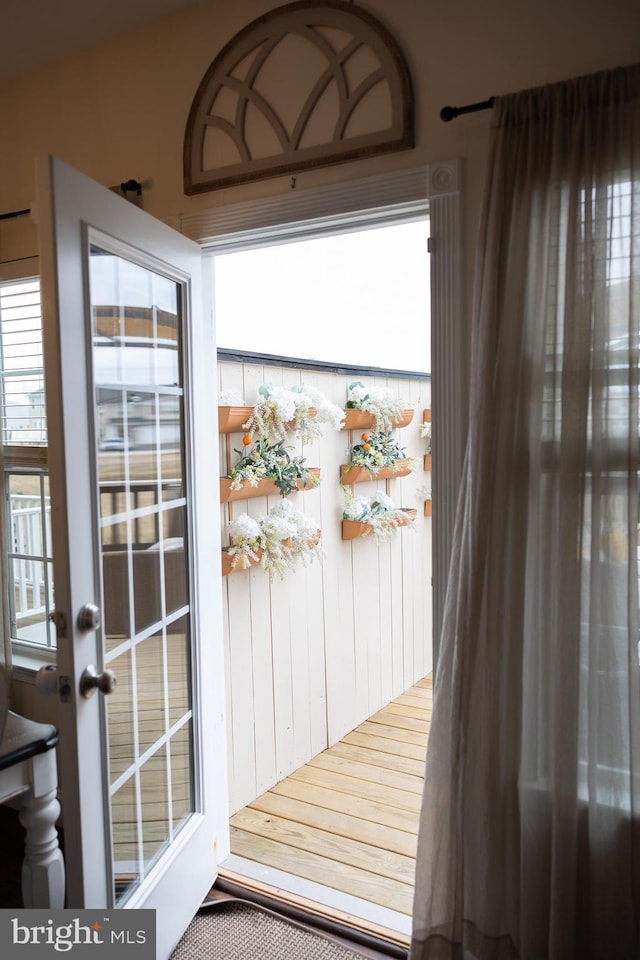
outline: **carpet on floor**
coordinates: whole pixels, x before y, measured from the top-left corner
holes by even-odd
[[[302,924],[250,903],[229,901],[206,907],[198,913],[181,939],[170,960],[360,960],[364,957],[385,957],[385,954],[355,945],[349,946],[340,938],[314,930]]]

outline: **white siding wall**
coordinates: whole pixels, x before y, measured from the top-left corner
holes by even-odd
[[[425,518],[416,488],[431,482],[423,471],[390,481],[390,493],[396,505],[419,509],[414,531],[400,530],[389,543],[378,546],[372,537],[345,542],[341,538],[342,494],[338,465],[347,461],[349,434],[325,427],[321,440],[300,448],[309,466],[321,468],[321,484],[314,490],[294,494],[296,507],[315,519],[322,531],[323,559],[271,583],[260,567],[223,577],[229,737],[230,811],[236,811],[355,727],[431,670],[431,519]],[[220,390],[240,390],[249,406],[254,403],[262,382],[315,385],[338,406],[345,406],[348,382],[362,377],[296,371],[277,367],[224,362],[219,365]],[[430,384],[424,381],[369,378],[368,382],[386,386],[416,409],[412,423],[400,431],[401,444],[423,464],[424,443],[418,431],[423,409],[430,407]],[[272,504],[267,497],[233,502],[234,514],[262,515]],[[223,544],[227,544],[228,505],[221,505]],[[370,481],[353,489],[370,494],[385,482]],[[232,435],[232,447],[241,447],[241,434]],[[221,437],[221,463],[225,462],[225,440]]]

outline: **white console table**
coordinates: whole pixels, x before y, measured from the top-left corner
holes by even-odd
[[[65,893],[65,869],[55,824],[60,811],[57,794],[56,746],[59,738],[55,726],[33,722],[9,711],[0,746],[0,804],[17,797],[20,801],[19,818],[26,831],[25,850],[22,872],[22,894],[24,907],[58,909],[64,907]]]

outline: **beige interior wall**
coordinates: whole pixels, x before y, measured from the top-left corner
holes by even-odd
[[[245,0],[233,4],[223,0],[208,0],[180,14],[0,86],[0,212],[28,206],[33,198],[33,157],[41,153],[54,153],[106,186],[133,177],[150,183],[144,198],[145,209],[161,219],[205,207],[289,191],[289,178],[274,179],[189,198],[182,191],[182,143],[188,111],[199,82],[216,53],[248,22],[278,5],[271,0]],[[415,86],[417,145],[414,151],[298,174],[298,188],[459,156],[465,159],[468,248],[472,246],[482,186],[489,119],[487,112],[444,124],[438,117],[442,105],[463,103],[640,59],[640,4],[632,0],[456,0],[435,4],[420,0],[369,0],[361,5],[387,25],[405,50]],[[34,229],[11,221],[0,228],[0,259],[34,253]]]
[[[240,186],[195,197],[185,197],[182,186],[182,146],[187,115],[198,84],[216,53],[247,23],[278,5],[272,0],[207,0],[185,12],[0,86],[0,212],[28,207],[33,199],[33,160],[37,154],[53,153],[108,187],[134,176],[145,184],[144,208],[162,219],[208,207],[290,192],[290,179],[286,177]],[[640,5],[637,0],[453,0],[437,4],[421,0],[369,0],[362,4],[391,30],[406,53],[415,89],[417,147],[412,151],[339,165],[296,175],[299,189],[455,157],[464,159],[464,216],[467,269],[466,299],[469,304],[474,241],[482,191],[489,129],[489,113],[479,113],[445,124],[438,119],[441,106],[463,104],[499,94],[640,60]],[[32,255],[37,251],[36,227],[26,219],[0,223],[0,261]],[[26,691],[17,691],[17,707],[27,709]]]

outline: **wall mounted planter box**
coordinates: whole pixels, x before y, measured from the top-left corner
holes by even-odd
[[[236,490],[231,487],[232,482],[230,478],[220,478],[220,502],[223,503],[253,498],[260,496],[280,496],[280,490],[273,481],[266,479],[259,479],[257,486],[253,486],[247,481],[242,481],[242,487]],[[316,488],[310,485],[303,486],[302,481],[298,480],[298,490],[310,490]],[[320,477],[320,468],[311,468],[308,472],[314,476]]]
[[[342,540],[346,541],[369,535],[373,529],[370,523],[366,522],[342,519]],[[406,519],[402,517],[398,519],[398,526],[406,526],[417,516],[417,509],[408,508],[402,511],[407,514]]]
[[[244,423],[248,421],[253,412],[253,406],[218,406],[219,433],[225,433],[242,432]]]
[[[409,459],[399,460],[393,467],[385,467],[373,472],[364,467],[347,464],[340,465],[340,480],[343,485],[352,485],[356,483],[407,476],[412,472]]]
[[[254,408],[251,406],[218,406],[218,418],[219,422],[218,433],[225,434],[237,432],[243,432],[243,424],[247,423],[253,413]],[[286,424],[289,429],[295,430],[296,423],[295,419]],[[317,410],[311,406],[309,409],[309,415],[314,418],[317,414]]]
[[[431,472],[432,468],[432,455],[427,453],[424,457],[424,472]]]
[[[234,556],[229,553],[228,548],[223,548],[221,554],[222,576],[226,576],[232,573],[240,572],[254,566],[259,565],[263,554],[261,549],[255,550],[256,560],[246,556],[239,559],[234,567],[233,562]],[[315,535],[311,538],[311,542],[317,544],[321,538],[321,530],[317,530]],[[288,541],[282,541],[286,544]]]
[[[347,408],[345,411],[346,417],[341,430],[369,429],[375,426],[375,418],[373,414],[354,408]],[[407,426],[412,421],[414,414],[414,409],[405,409],[402,414],[399,420],[394,423],[395,427],[400,428]]]
[[[427,517],[431,517],[432,515],[432,500],[426,500],[424,506],[424,516]]]
[[[222,576],[226,576],[232,573],[240,572],[251,567],[259,564],[263,551],[259,550],[255,552],[257,559],[254,560],[249,557],[241,557],[233,567],[233,561],[236,555],[232,555],[224,548],[221,553],[222,567]]]

